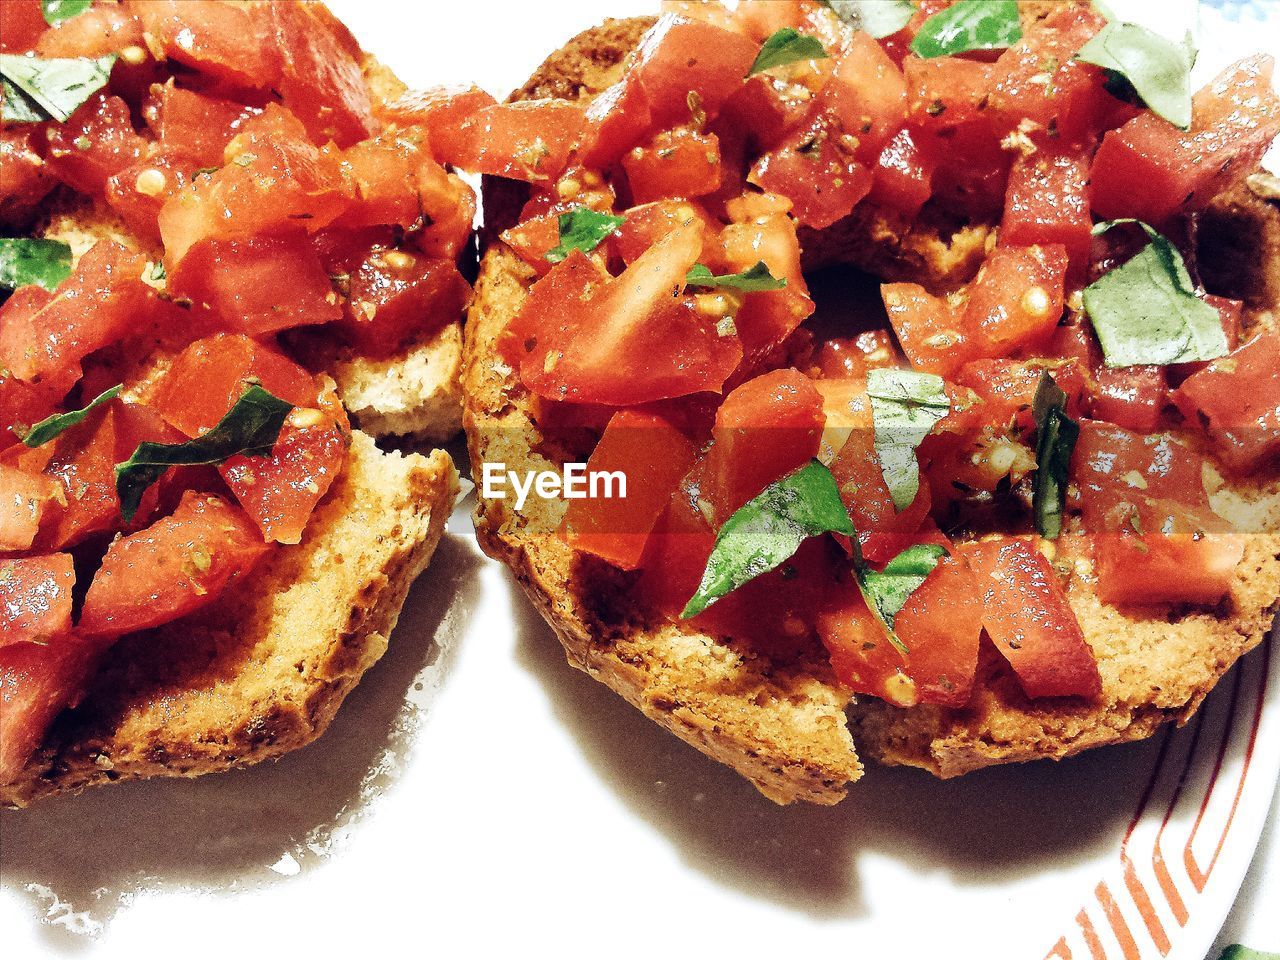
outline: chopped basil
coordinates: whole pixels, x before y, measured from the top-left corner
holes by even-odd
[[[1123,23],[1107,23],[1077,54],[1077,59],[1102,67],[1128,84],[1151,111],[1184,130],[1189,128],[1192,118],[1192,103],[1190,75],[1196,56],[1189,37],[1185,43],[1176,43],[1140,25]]]
[[[1094,229],[1095,236],[1121,224],[1138,223],[1152,241],[1130,260],[1104,275],[1083,290],[1083,303],[1097,334],[1108,366],[1162,365],[1211,360],[1227,354],[1228,346],[1218,310],[1197,296],[1182,256],[1169,240],[1144,223],[1132,220],[1116,220],[1098,224]]]
[[[841,20],[856,30],[864,31],[874,38],[879,39],[889,36],[903,29],[915,14],[917,7],[909,0],[826,0],[827,4]]]
[[[761,261],[747,271],[740,273],[716,276],[704,264],[696,264],[686,275],[686,285],[710,288],[722,287],[734,289],[746,292],[758,292],[782,289],[787,286],[787,280],[783,278],[774,278],[765,262]]]
[[[173,465],[217,465],[236,455],[269,456],[285,421],[293,406],[257,385],[251,385],[219,423],[200,437],[178,444],[141,443],[128,460],[115,466],[116,487],[124,520],[131,521],[146,490]]]
[[[698,589],[681,614],[682,619],[696,616],[720,598],[758,576],[778,567],[792,556],[806,538],[832,532],[854,536],[854,528],[843,503],[835,480],[828,468],[815,459],[805,466],[772,484],[736,511],[721,527]]]
[[[766,39],[756,59],[749,70],[747,76],[751,76],[769,69],[794,62],[806,60],[826,59],[829,55],[817,38],[800,33],[793,28],[788,27],[779,30]]]
[[[41,0],[41,6],[45,21],[51,26],[55,26],[64,21],[78,16],[88,10],[92,4],[92,0]]]
[[[1226,947],[1218,960],[1280,960],[1280,954],[1260,951],[1249,948],[1239,944],[1233,944]]]
[[[32,238],[0,238],[0,288],[12,290],[28,285],[35,284],[51,291],[70,275],[72,267],[72,252],[68,244],[57,241]]]
[[[1037,468],[1033,483],[1033,511],[1037,532],[1049,539],[1056,539],[1061,535],[1070,462],[1080,431],[1079,424],[1065,413],[1067,395],[1055,382],[1049,372],[1044,371],[1033,400],[1033,414],[1037,429]]]
[[[625,222],[625,218],[603,213],[584,207],[579,207],[558,216],[559,244],[545,254],[545,259],[553,263],[562,262],[572,250],[579,250],[585,253],[593,250]]]
[[[1009,47],[1021,39],[1022,32],[1017,0],[960,0],[924,21],[911,44],[911,50],[923,59],[978,50],[1001,49]]]
[[[24,435],[20,434],[22,442],[29,448],[38,447],[54,439],[64,431],[80,423],[94,410],[119,395],[123,385],[116,385],[101,393],[83,408],[65,413],[53,415],[33,425]]]
[[[876,571],[860,561],[855,565],[855,578],[868,606],[881,622],[891,643],[904,655],[909,651],[895,632],[895,618],[915,591],[933,571],[947,552],[942,546],[935,544],[916,544],[907,548],[887,563],[881,571]]]
[[[99,58],[41,58],[0,53],[0,79],[3,83],[3,103],[0,107],[0,119],[16,122],[40,122],[51,119],[64,123],[93,93],[107,84],[116,55],[112,54]]]
[[[950,412],[950,401],[942,378],[932,374],[900,369],[874,369],[868,372],[867,390],[872,406],[875,451],[879,459],[884,479],[898,511],[905,510],[915,499],[919,486],[919,467],[915,450],[933,427]]]

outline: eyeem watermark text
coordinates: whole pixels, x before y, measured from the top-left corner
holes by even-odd
[[[627,478],[623,471],[588,471],[586,463],[565,463],[560,471],[510,471],[504,463],[484,462],[482,470],[481,497],[505,500],[508,488],[514,492],[515,509],[522,509],[531,493],[543,499],[625,499],[627,495]]]

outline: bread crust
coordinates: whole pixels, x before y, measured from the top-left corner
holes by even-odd
[[[710,637],[675,625],[606,625],[592,613],[593,563],[553,536],[559,504],[532,503],[519,515],[502,500],[479,499],[475,519],[481,545],[489,555],[506,563],[560,638],[571,664],[605,683],[660,724],[715,759],[733,766],[773,801],[837,802],[862,771],[853,744],[862,755],[887,763],[916,765],[948,777],[996,763],[1065,756],[1088,748],[1147,737],[1165,721],[1185,722],[1225,671],[1269,631],[1280,592],[1280,488],[1245,492],[1271,520],[1251,537],[1229,598],[1216,609],[1178,617],[1108,608],[1096,598],[1091,570],[1082,566],[1068,593],[1099,663],[1105,689],[1096,703],[1072,700],[1030,702],[992,651],[984,659],[985,682],[965,711],[923,706],[903,711],[871,698],[857,703],[838,685],[823,654],[780,665],[740,651],[731,640]],[[463,368],[464,420],[474,473],[487,461],[504,462],[511,469],[548,469],[557,466],[537,453],[542,439],[531,398],[495,350],[496,339],[518,312],[535,275],[496,236],[520,208],[519,188],[496,180],[485,191],[487,245],[467,325]],[[802,231],[806,268],[833,262],[851,263],[893,279],[912,279],[941,289],[972,277],[994,235],[990,227],[923,222],[906,226],[877,211],[863,211],[821,233]],[[549,57],[512,100],[548,97],[586,100],[620,78],[624,62],[653,18],[631,18],[585,31]],[[847,705],[853,737],[845,727]]]

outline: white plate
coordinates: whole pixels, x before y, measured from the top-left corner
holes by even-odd
[[[776,808],[734,775],[661,731],[603,687],[566,667],[556,641],[504,571],[478,554],[467,516],[459,511],[431,569],[413,591],[389,653],[351,697],[322,741],[278,763],[197,781],[127,784],[0,815],[0,921],[6,957],[70,954],[105,958],[365,955],[378,948],[437,953],[526,952],[551,942],[561,956],[819,954],[917,957],[1201,960],[1227,915],[1266,818],[1280,766],[1280,646],[1274,639],[1229,674],[1188,727],[1133,746],[1100,750],[1068,761],[989,770],[946,784],[917,771],[873,768],[841,806]],[[474,78],[499,95],[522,82],[547,52],[604,15],[651,11],[650,2],[410,4],[331,0],[365,45],[416,86]],[[1212,30],[1211,58],[1270,45],[1257,22]]]

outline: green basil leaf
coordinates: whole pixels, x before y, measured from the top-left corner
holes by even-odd
[[[1228,346],[1218,310],[1195,295],[1193,284],[1180,253],[1169,240],[1144,223],[1132,220],[1116,220],[1098,224],[1094,229],[1095,236],[1121,224],[1138,223],[1152,241],[1127,262],[1105,274],[1083,290],[1083,303],[1097,334],[1108,366],[1163,365],[1210,360],[1226,355]]]
[[[0,76],[5,81],[3,106],[0,110],[0,119],[17,122],[34,122],[52,119],[63,123],[95,92],[106,84],[117,57],[113,54],[98,58],[44,58],[0,53]]]
[[[787,286],[787,280],[783,278],[774,278],[765,262],[761,261],[746,271],[740,273],[716,276],[704,264],[696,264],[689,271],[686,277],[686,285],[710,288],[724,287],[747,292],[758,292],[782,289]]]
[[[872,405],[874,445],[885,481],[898,511],[903,511],[915,500],[919,486],[919,467],[915,451],[934,426],[950,412],[950,401],[942,378],[932,374],[900,369],[874,369],[868,372],[867,389]]]
[[[808,464],[771,485],[736,511],[720,529],[699,586],[681,614],[682,619],[696,616],[720,598],[758,576],[776,568],[792,556],[806,538],[832,532],[854,536],[854,528],[843,503],[835,480],[828,468],[815,459]]]
[[[1017,0],[961,0],[925,20],[911,44],[912,51],[922,58],[959,54],[970,51],[1008,48],[1021,39],[1022,32]]]
[[[614,232],[625,222],[625,218],[603,213],[584,207],[579,207],[558,216],[559,244],[545,254],[545,259],[553,263],[562,262],[572,250],[579,250],[585,253],[595,250],[601,242]]]
[[[895,618],[915,591],[933,571],[947,552],[942,546],[935,544],[915,544],[904,550],[886,564],[882,570],[877,571],[860,561],[855,565],[855,578],[868,606],[881,622],[891,643],[904,655],[909,651],[895,632]]]
[[[1280,960],[1280,953],[1258,951],[1239,944],[1233,944],[1226,947],[1218,960]]]
[[[1067,395],[1055,382],[1049,372],[1044,371],[1033,400],[1033,415],[1037,429],[1037,468],[1033,483],[1033,513],[1037,531],[1048,539],[1056,539],[1061,535],[1070,462],[1080,431],[1079,424],[1065,413]]]
[[[818,39],[788,27],[779,30],[766,39],[756,59],[749,70],[747,76],[751,76],[777,66],[805,60],[827,59],[829,55]]]
[[[1183,44],[1176,43],[1140,25],[1122,22],[1106,24],[1075,56],[1079,60],[1096,65],[1121,76],[1133,89],[1151,111],[1184,130],[1189,128],[1192,118],[1192,97],[1190,75],[1196,56],[1189,39]]]
[[[51,26],[55,26],[64,21],[78,16],[88,10],[92,5],[92,0],[41,0],[41,6],[45,21]]]
[[[123,385],[116,385],[101,393],[83,408],[51,416],[33,425],[24,435],[20,434],[22,442],[29,448],[38,447],[54,439],[64,431],[80,423],[94,410],[119,395]]]
[[[146,490],[172,466],[187,465],[217,465],[236,455],[269,456],[293,405],[276,397],[259,385],[251,385],[217,425],[200,437],[178,444],[141,443],[128,460],[115,466],[116,487],[124,520],[131,521]]]
[[[892,35],[905,27],[917,11],[916,5],[909,0],[826,0],[827,4],[841,20],[856,30],[864,31],[874,38],[879,39]]]
[[[0,288],[13,290],[23,286],[36,284],[51,292],[70,275],[72,267],[72,252],[68,244],[57,241],[33,238],[0,238]]]

